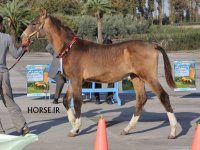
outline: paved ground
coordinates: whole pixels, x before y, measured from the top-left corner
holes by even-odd
[[[65,110],[62,104],[54,105],[42,97],[26,97],[26,87],[25,66],[28,64],[48,64],[51,60],[50,55],[45,53],[28,53],[15,68],[11,72],[11,81],[16,102],[19,104],[30,126],[31,132],[39,135],[39,141],[31,144],[26,147],[25,150],[34,150],[38,149],[43,150],[64,150],[68,149],[81,150],[92,150],[94,146],[95,140],[98,117],[103,114],[107,122],[107,131],[109,150],[147,150],[145,149],[154,150],[189,150],[191,145],[195,129],[195,123],[200,117],[200,57],[200,52],[196,51],[192,53],[169,53],[171,62],[177,59],[184,59],[182,60],[195,59],[197,62],[197,91],[191,92],[175,92],[166,85],[163,69],[163,60],[159,58],[159,80],[170,96],[172,105],[174,109],[178,122],[178,128],[177,132],[178,138],[174,140],[167,139],[170,130],[167,116],[164,109],[155,96],[147,87],[149,99],[144,107],[144,111],[136,127],[129,135],[125,136],[120,135],[121,130],[127,125],[135,108],[135,94],[120,94],[120,98],[126,103],[122,106],[118,106],[117,104],[109,105],[105,103],[98,105],[94,104],[94,101],[90,101],[84,104],[82,110],[82,129],[78,137],[71,138],[67,137],[67,134],[70,129],[70,125],[67,119]],[[7,112],[2,103],[0,103],[0,117],[5,129],[8,134],[17,134],[14,129]],[[28,113],[28,107],[51,107],[52,109],[55,107],[59,107],[60,113],[50,113],[40,114]],[[15,60],[8,58],[8,66],[10,66]],[[51,91],[54,91],[56,85],[52,85]],[[102,99],[104,99],[105,95],[102,95]]]

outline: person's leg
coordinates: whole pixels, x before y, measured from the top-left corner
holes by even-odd
[[[97,93],[94,93],[95,99],[96,97],[96,102],[94,103],[99,104],[100,104],[100,97],[99,93],[95,92]],[[95,83],[95,88],[101,88],[101,84],[97,83]]]
[[[66,81],[65,77],[59,72],[58,73],[55,78],[56,84],[56,89],[53,103],[56,104],[58,104],[58,100],[62,91],[64,84]]]
[[[108,92],[107,94],[106,101],[108,104],[112,104],[113,92]],[[108,88],[113,88],[114,87],[114,83],[109,83],[108,86]]]
[[[0,121],[0,134],[5,134],[5,132],[2,125],[1,120]]]
[[[2,92],[2,78],[3,80],[2,75],[4,74],[0,73],[0,93],[3,93]],[[2,125],[1,120],[0,121],[0,134],[5,134],[5,132]],[[1,94],[1,95],[2,95],[3,94]]]
[[[12,90],[9,78],[9,72],[5,72],[0,75],[0,81],[2,81],[2,86],[1,94],[3,102],[5,106],[8,110],[9,113],[11,117],[11,119],[14,125],[18,132],[22,132],[24,135],[29,132],[29,130],[26,123],[25,119],[22,113],[20,108],[19,107],[15,102],[13,98]]]

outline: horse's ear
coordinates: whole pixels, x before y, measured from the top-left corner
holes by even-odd
[[[47,17],[47,13],[46,9],[41,9],[40,14],[40,15],[42,18],[46,18]]]

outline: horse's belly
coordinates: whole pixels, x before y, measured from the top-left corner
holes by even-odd
[[[118,72],[112,73],[105,73],[107,72],[100,74],[96,74],[95,76],[95,73],[92,77],[91,75],[86,77],[85,75],[84,80],[96,82],[107,83],[111,83],[122,80],[123,78],[129,75],[129,73],[116,73]]]
[[[110,63],[106,65],[100,65],[99,63],[98,67],[96,64],[95,66],[91,64],[85,67],[83,71],[83,79],[91,81],[106,83],[111,83],[113,82],[122,80],[123,78],[127,76],[131,73],[133,73],[133,71],[132,67],[130,63],[125,63],[127,62],[123,61],[120,63],[118,62],[114,63]]]

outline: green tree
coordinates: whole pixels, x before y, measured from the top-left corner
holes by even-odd
[[[155,10],[154,7],[154,0],[148,0],[147,3],[148,6],[147,11],[147,15],[148,13],[147,18],[149,21],[151,26],[153,23],[153,11]]]
[[[191,13],[192,15],[191,10],[192,6],[191,2],[192,4],[191,0],[171,0],[169,1],[170,7],[170,20],[171,24],[175,23],[176,22],[182,22],[184,19],[184,12],[186,12],[186,16],[189,16],[190,14],[190,19],[191,17]],[[188,14],[189,12],[189,15]]]
[[[3,2],[3,4],[7,3],[7,0],[0,0],[0,4],[2,4]]]
[[[198,14],[200,7],[200,0],[194,0],[195,2],[195,21],[198,22],[199,16],[199,12]]]
[[[158,6],[157,8],[159,13],[159,25],[161,26],[162,25],[163,11],[163,1],[161,0],[157,0]]]
[[[95,40],[96,28],[96,21],[95,17],[90,16],[86,15],[81,15],[83,16],[76,16],[74,20],[76,21],[78,29],[77,31],[77,35],[81,38],[84,39]]]
[[[119,12],[123,14],[124,16],[128,14],[133,14],[134,17],[136,14],[135,0],[111,0],[111,2],[113,9],[117,12]]]
[[[188,7],[188,0],[183,0],[185,1],[179,0],[175,0],[175,8],[174,6],[175,10],[176,18],[176,22],[182,22],[184,19],[184,11],[186,11]]]
[[[54,16],[60,20],[61,20],[64,25],[65,26],[70,27],[68,28],[72,29],[72,31],[76,32],[77,31],[75,21],[74,23],[74,19],[73,16],[67,15],[65,15],[61,13],[57,13],[52,16]]]
[[[123,14],[120,14],[116,15],[105,15],[103,19],[104,24],[103,25],[103,33],[105,37],[108,37],[116,39],[119,38],[117,39],[129,38],[136,34],[147,33],[149,26],[148,21],[144,19],[139,20],[135,18],[134,17],[133,15],[129,14],[128,14],[125,16],[121,15]]]
[[[4,17],[5,21],[6,28],[8,32],[15,37],[20,35],[23,28],[24,27],[29,24],[29,20],[26,18],[28,17],[30,13],[30,9],[27,7],[26,6],[26,2],[28,1],[22,0],[24,1],[18,0],[13,0],[12,2],[8,2],[0,5],[0,14]]]
[[[41,1],[39,5],[44,8],[47,9],[48,12],[52,14],[53,13],[62,13],[68,15],[75,15],[80,13],[81,11],[81,2],[77,1],[67,0],[45,0]]]
[[[173,0],[169,0],[170,10],[170,16],[169,17],[171,25],[172,24],[174,24],[176,19],[175,10],[175,1]]]
[[[190,0],[189,8],[190,12],[189,10],[190,14],[190,21],[195,21],[195,11],[194,6],[195,0]]]
[[[97,37],[98,43],[102,43],[103,42],[102,27],[102,21],[104,13],[109,12],[110,12],[112,8],[111,5],[110,0],[88,0],[86,4],[85,4],[83,9],[83,13],[88,13],[86,14],[94,15],[96,17],[97,27],[97,33],[98,39]]]
[[[144,9],[146,1],[147,0],[135,0],[135,5],[139,13],[140,17],[141,20],[144,16]]]

